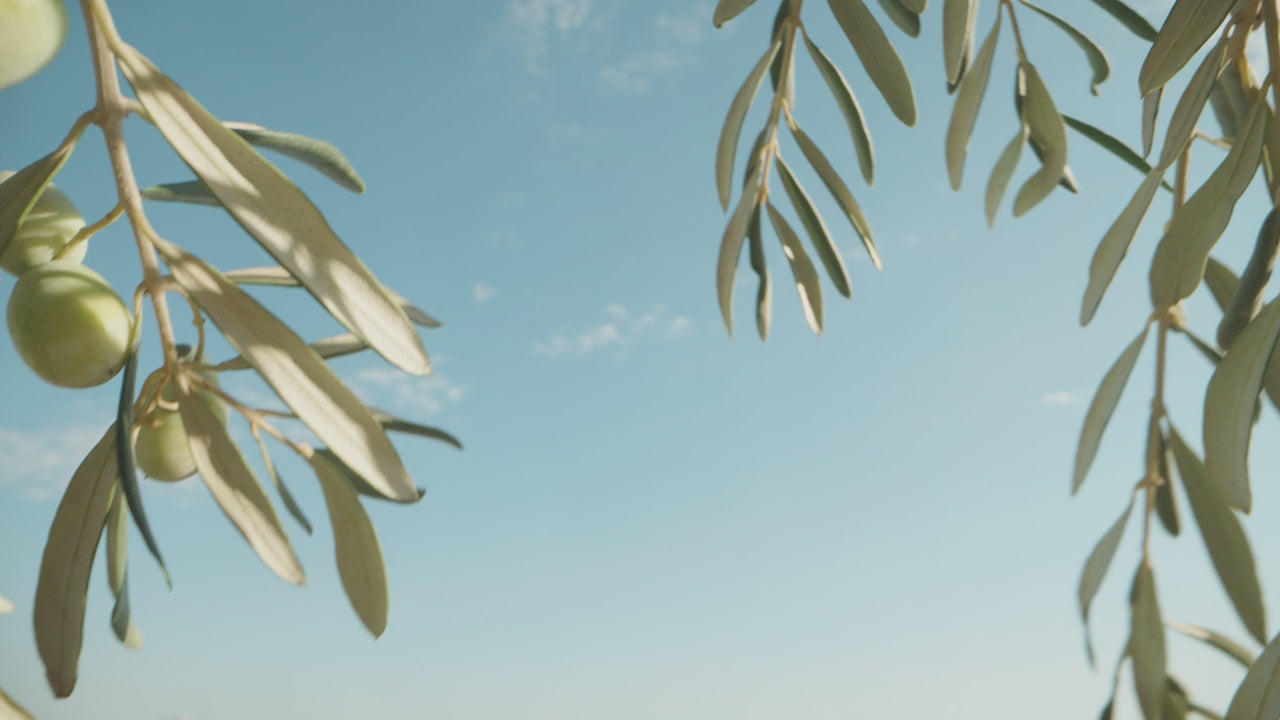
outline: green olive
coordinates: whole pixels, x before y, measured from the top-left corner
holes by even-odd
[[[118,373],[127,360],[132,319],[130,311],[108,282],[96,272],[75,262],[60,260],[34,266],[21,275],[12,290],[7,311],[8,328],[15,347],[28,366],[46,381],[62,387],[83,388],[101,385]]]
[[[0,255],[0,267],[16,276],[34,265],[49,262],[58,251],[85,225],[85,221],[67,195],[51,184],[47,186],[35,202]],[[82,242],[73,247],[62,259],[82,263],[88,246]],[[15,174],[11,171],[0,172],[0,183]]]
[[[138,467],[147,477],[164,482],[177,482],[195,474],[197,468],[189,447],[187,432],[179,411],[157,407],[149,419],[141,423],[135,443],[135,459]],[[195,394],[207,404],[217,418],[225,425],[228,415],[227,405],[209,391],[197,390]],[[161,398],[170,403],[177,401],[178,393],[171,380],[161,391]],[[216,386],[217,382],[216,372],[206,371],[201,373]]]
[[[27,79],[41,70],[56,56],[64,41],[69,27],[68,13],[62,0],[0,0],[0,89],[14,85]]]

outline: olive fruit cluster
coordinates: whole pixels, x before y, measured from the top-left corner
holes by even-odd
[[[176,482],[194,475],[197,468],[189,446],[188,437],[182,418],[178,410],[172,409],[178,398],[175,384],[171,379],[160,392],[161,403],[139,421],[139,429],[135,442],[135,458],[137,466],[147,477],[164,482]],[[227,422],[228,412],[226,404],[207,390],[197,389],[194,394],[207,405],[223,425]],[[211,383],[217,385],[216,372],[202,370],[201,375]],[[184,346],[179,346],[180,353]]]
[[[19,83],[40,71],[55,57],[62,45],[68,32],[69,18],[63,0],[0,0],[0,89]]]
[[[61,259],[52,259],[84,225],[83,219],[67,196],[51,185],[42,192],[0,255],[0,267],[18,277],[8,301],[7,322],[13,345],[26,364],[43,379],[55,385],[70,388],[85,388],[100,385],[115,376],[127,361],[133,315],[103,276],[81,264],[85,254],[84,242],[72,247]],[[0,173],[1,183],[13,173]]]

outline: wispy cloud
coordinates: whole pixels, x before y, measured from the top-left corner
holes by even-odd
[[[599,12],[598,0],[510,0],[503,22],[503,34],[522,58],[528,70],[535,74],[545,74],[547,58],[553,42],[582,44],[584,36],[600,28],[603,22]]]
[[[653,20],[651,47],[635,53],[623,60],[604,66],[599,73],[600,80],[607,87],[621,92],[640,93],[648,91],[657,78],[673,73],[694,60],[694,49],[702,39],[711,8],[706,2],[697,2],[678,13],[661,13]]]
[[[587,354],[597,350],[629,346],[644,338],[672,338],[686,335],[692,331],[692,321],[684,316],[671,316],[663,305],[654,305],[645,312],[637,313],[620,304],[608,304],[603,309],[604,320],[573,332],[558,332],[534,343],[532,349],[534,354],[547,357],[557,357]]]
[[[434,413],[461,401],[468,392],[468,388],[450,380],[438,372],[440,360],[436,358],[437,374],[426,376],[412,376],[392,368],[374,367],[357,370],[348,382],[358,395],[369,405],[395,411],[410,411]]]
[[[26,498],[34,500],[48,500],[58,497],[83,458],[100,438],[106,427],[106,422],[102,424],[81,424],[36,430],[19,430],[0,428],[0,457],[5,459],[0,465],[0,488],[13,489]]]
[[[1041,396],[1041,401],[1044,405],[1051,406],[1072,406],[1082,404],[1084,399],[1081,393],[1074,391],[1067,391],[1063,390],[1046,393]]]
[[[493,287],[483,283],[476,283],[472,289],[472,296],[474,301],[478,303],[483,303],[495,297],[496,291]]]

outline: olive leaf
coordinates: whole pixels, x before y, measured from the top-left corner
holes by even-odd
[[[1153,572],[1149,564],[1144,560],[1140,565],[1134,580],[1131,596],[1131,634],[1129,644],[1132,661],[1135,690],[1145,718],[1159,718],[1166,694],[1166,652],[1163,622],[1160,611]]]
[[[749,247],[750,264],[758,279],[756,322],[758,332],[762,341],[767,340],[771,327],[772,286],[767,268],[763,242],[760,208],[757,204],[753,209],[747,232]]]
[[[794,56],[795,44],[795,25],[784,26],[784,20],[793,13],[793,0],[782,0],[775,15],[771,38],[782,43],[769,68],[772,88],[776,96],[780,92],[788,108],[795,108]],[[787,74],[784,81],[783,71]]]
[[[713,23],[716,28],[720,28],[726,22],[731,20],[750,6],[756,1],[754,0],[720,0],[715,9],[713,15]]]
[[[321,173],[345,189],[362,194],[366,188],[363,180],[342,152],[331,143],[301,134],[274,130],[251,123],[224,121],[223,125],[256,147],[268,149],[304,163]]]
[[[1231,506],[1249,513],[1252,499],[1248,471],[1248,454],[1252,431],[1255,402],[1262,388],[1263,376],[1280,334],[1280,299],[1269,303],[1239,335],[1210,379],[1206,393],[1204,420],[1205,463],[1210,477]]]
[[[1034,65],[1024,61],[1019,67],[1026,73],[1027,89],[1024,112],[1030,133],[1029,141],[1043,148],[1042,168],[1025,182],[1015,198],[1013,212],[1015,218],[1024,214],[1047,196],[1063,177],[1066,169],[1067,143],[1065,125],[1050,95]]]
[[[1110,74],[1110,64],[1103,50],[1087,36],[1072,25],[1056,15],[1033,4],[1027,0],[1020,0],[1023,5],[1044,17],[1070,37],[1082,50],[1085,54],[1092,71],[1090,90],[1094,96],[1098,96],[1098,85],[1106,81]]]
[[[1263,303],[1265,291],[1271,277],[1280,243],[1280,211],[1273,207],[1268,213],[1260,227],[1255,242],[1255,248],[1227,305],[1223,307],[1223,317],[1218,325],[1217,338],[1220,346],[1229,347],[1239,333],[1256,314]]]
[[[336,561],[341,581],[350,603],[366,628],[376,637],[381,635],[387,623],[389,604],[386,572],[380,545],[374,529],[358,498],[356,491],[334,457],[324,451],[317,451],[308,459],[321,485],[333,530]]]
[[[1021,157],[1022,150],[1029,138],[1029,129],[1024,121],[1020,126],[1018,134],[1012,139],[1002,152],[999,157],[988,182],[985,194],[984,208],[989,227],[993,227],[997,213],[1013,174]]]
[[[1204,281],[1219,307],[1224,313],[1230,305],[1239,285],[1239,278],[1232,270],[1211,256],[1207,260],[1204,276]]]
[[[753,209],[759,206],[759,175],[752,175],[727,226],[721,242],[717,265],[717,291],[719,304],[728,333],[732,337],[733,328],[732,307],[733,290],[739,258]]]
[[[1158,31],[1141,15],[1120,0],[1092,0],[1095,4],[1111,15],[1137,36],[1149,42],[1153,42],[1158,37]]]
[[[1208,552],[1221,582],[1244,625],[1261,644],[1266,642],[1265,611],[1253,554],[1246,536],[1237,517],[1228,506],[1221,488],[1175,430],[1170,428],[1170,442],[1185,492]]]
[[[763,79],[764,74],[781,48],[781,40],[774,41],[752,70],[732,101],[718,142],[716,158],[716,179],[722,209],[728,209],[731,197],[731,186],[734,161],[744,119]]]
[[[1164,85],[1175,76],[1217,30],[1235,5],[1237,0],[1176,0],[1145,58],[1139,73],[1140,94],[1145,95]]]
[[[989,81],[992,63],[1001,25],[1001,15],[997,12],[997,18],[977,55],[975,62],[960,82],[946,137],[946,159],[952,190],[959,190],[962,180],[964,164],[970,139]]]
[[[851,297],[851,288],[848,273],[838,249],[832,240],[830,234],[810,197],[783,159],[778,155],[776,163],[783,186],[812,243],[814,248],[826,271],[829,278],[839,293],[845,297]],[[822,165],[831,168],[814,143],[801,144],[802,150],[806,150],[805,155],[815,167]]]
[[[828,0],[828,5],[850,42],[872,81],[879,90],[894,114],[907,126],[915,126],[917,111],[910,79],[901,60],[876,20],[861,0]]]
[[[141,194],[144,199],[162,202],[170,202],[190,204],[214,207],[221,207],[221,203],[202,182],[196,180],[150,186],[141,190]]]
[[[350,334],[342,334],[313,342],[308,345],[320,358],[329,359],[353,354],[369,348],[368,343]],[[217,372],[251,369],[252,365],[243,356],[237,356],[216,364],[214,368]]]
[[[1095,143],[1132,167],[1146,175],[1151,172],[1152,168],[1138,153],[1127,146],[1120,140],[1093,125],[1064,114],[1063,119],[1067,126]],[[1162,182],[1161,186],[1166,190],[1172,192],[1173,188],[1166,182]]]
[[[974,29],[978,7],[978,0],[944,0],[943,15],[943,48],[944,62],[948,83],[955,86],[961,82],[967,62],[967,56],[971,51],[974,40]],[[997,13],[997,23],[1000,17]]]
[[[898,0],[879,0],[879,4],[887,16],[905,33],[913,38],[918,37],[920,30],[920,15],[908,9]]]
[[[910,11],[916,14],[922,14],[926,8],[928,0],[896,0]]]
[[[1096,250],[1090,264],[1088,284],[1084,296],[1081,313],[1081,326],[1088,325],[1094,316],[1102,299],[1139,228],[1161,183],[1166,167],[1156,167],[1151,171],[1122,212],[1105,233]]]
[[[108,511],[105,534],[107,542],[106,550],[109,586],[115,598],[115,603],[111,616],[111,626],[117,638],[127,647],[138,648],[144,644],[143,636],[134,623],[131,616],[127,575],[127,503],[121,492],[117,491],[113,496]]]
[[[416,490],[397,453],[374,418],[356,396],[293,331],[242,290],[230,282],[213,268],[172,243],[157,239],[156,246],[178,282],[221,330],[229,344],[255,368],[286,404],[296,412],[301,420],[346,463],[390,497],[410,502],[416,496]]]
[[[1269,720],[1280,717],[1280,636],[1276,636],[1268,643],[1261,654],[1252,665],[1231,701],[1226,714],[1226,720]]]
[[[821,335],[823,330],[823,311],[822,298],[818,275],[814,267],[798,237],[782,215],[776,209],[772,203],[767,203],[767,209],[771,223],[783,247],[784,253],[790,264],[807,323],[815,334]]]
[[[8,599],[3,596],[0,596],[0,614],[7,614],[13,612],[15,606]]]
[[[803,132],[798,126],[792,125],[793,134],[799,147],[848,219],[862,243],[871,261],[877,270],[882,269],[881,261],[866,217],[847,186],[826,157],[808,135]],[[784,184],[789,173],[788,169],[783,172]],[[835,260],[839,261],[838,251],[832,246],[830,251],[838,253]],[[780,169],[784,166],[779,158]],[[816,208],[812,214],[817,215]]]
[[[257,427],[255,425],[251,430],[260,452],[266,472],[287,510],[294,519],[304,530],[309,535],[313,534],[313,529],[307,517],[288,488],[279,475],[273,459]]]
[[[136,325],[132,332],[130,353],[122,373],[121,388],[118,399],[117,418],[115,425],[116,459],[118,466],[118,478],[131,515],[149,551],[159,566],[168,586],[172,590],[172,581],[147,518],[139,486],[134,455],[134,393],[139,350],[138,345],[140,337]]]
[[[408,434],[440,441],[453,446],[460,450],[464,449],[461,441],[451,434],[438,428],[417,423],[398,417],[377,409],[370,409],[374,416],[385,430]]]
[[[843,75],[830,59],[805,34],[805,42],[812,59],[832,94],[844,117],[851,134],[863,177],[869,185],[874,183],[874,152],[872,142],[864,120],[860,105]]]
[[[25,709],[0,689],[0,718],[5,718],[5,720],[34,720],[33,716]]]
[[[1163,95],[1164,88],[1160,88],[1143,98],[1142,105],[1142,142],[1143,146],[1142,157],[1150,155],[1154,141],[1155,128]]]
[[[1209,98],[1211,107],[1222,131],[1222,139],[1229,141],[1234,139],[1250,109],[1250,105],[1245,90],[1245,81],[1238,63],[1233,62],[1228,64],[1216,79]]]
[[[86,597],[95,555],[106,524],[110,502],[118,486],[118,465],[116,461],[115,428],[113,424],[82,461],[74,473],[55,514],[43,553],[34,601],[34,626],[37,649],[45,667],[47,680],[56,697],[64,698],[70,695],[76,685],[78,661],[82,644]]]
[[[407,317],[358,258],[343,244],[318,209],[281,171],[267,161],[242,138],[223,125],[134,48],[124,45],[115,50],[125,75],[160,132],[239,224],[323,304],[332,316],[399,368],[417,376],[431,372],[423,343]]]
[[[1150,326],[1144,326],[1143,330],[1126,348],[1105,375],[1088,409],[1077,450],[1072,483],[1072,495],[1079,491],[1096,456],[1102,437],[1121,396],[1144,345]]]
[[[70,157],[74,146],[66,146],[46,155],[25,167],[6,179],[0,182],[0,255],[4,252],[17,230],[23,219],[45,189]]]
[[[1189,81],[1178,101],[1172,114],[1159,159],[1160,166],[1166,168],[1171,167],[1192,137],[1212,90],[1227,49],[1226,42],[1219,42],[1205,57]]]
[[[1217,632],[1204,628],[1172,621],[1166,621],[1166,626],[1186,636],[1199,641],[1218,650],[1242,665],[1246,669],[1252,666],[1256,658],[1256,654],[1248,650],[1238,643]]]
[[[1091,604],[1102,584],[1122,538],[1133,506],[1133,495],[1124,511],[1112,524],[1100,539],[1086,560],[1078,585],[1078,598],[1085,636],[1086,651],[1090,664],[1094,664],[1094,653],[1089,628],[1089,615]]]
[[[300,285],[299,281],[284,268],[279,266],[263,266],[226,271],[224,275],[227,279],[238,284],[245,284],[275,286],[288,286],[295,287]],[[398,304],[412,322],[424,327],[435,328],[441,327],[442,323],[424,311],[416,307],[401,295],[391,288],[384,286],[382,290]]]

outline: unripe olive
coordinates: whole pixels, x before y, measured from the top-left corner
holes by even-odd
[[[147,477],[164,482],[177,482],[195,474],[197,468],[189,448],[187,431],[179,411],[157,407],[153,412],[149,422],[142,422],[135,443],[135,459],[138,467]],[[217,418],[225,425],[228,415],[226,404],[209,391],[196,390],[194,394],[207,404]],[[179,394],[171,380],[161,391],[161,398],[168,402],[176,402]],[[216,385],[218,380],[214,371],[203,371],[203,375]]]
[[[34,75],[46,66],[56,55],[64,42],[69,26],[69,18],[63,0],[0,0],[0,89],[14,85]]]
[[[35,202],[0,255],[0,267],[14,275],[20,275],[31,266],[49,261],[86,223],[71,200],[64,192],[49,184]],[[88,246],[82,241],[61,259],[82,262]],[[10,171],[0,172],[1,183],[16,173]]]
[[[28,366],[46,381],[62,387],[83,388],[100,385],[117,374],[127,361],[132,317],[130,311],[108,282],[96,272],[75,262],[60,260],[34,266],[21,275],[12,290],[7,311],[8,328],[15,348]]]

